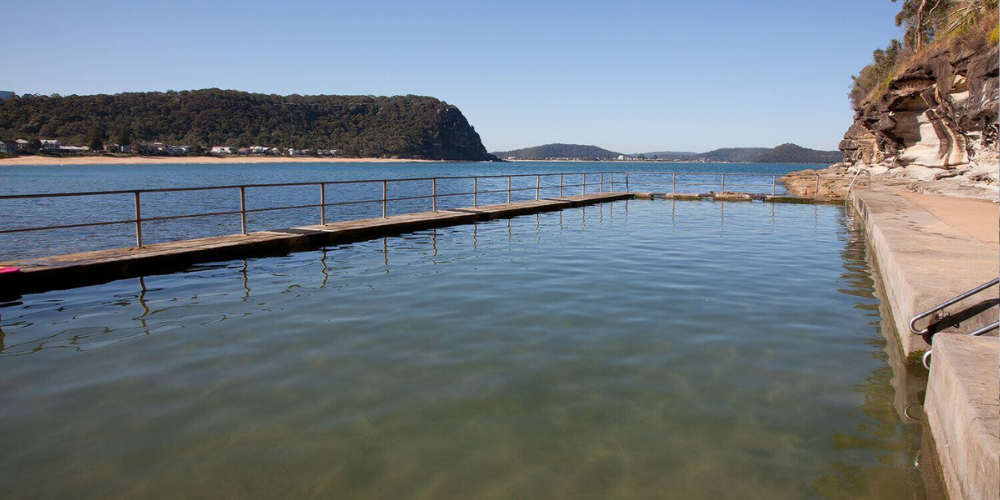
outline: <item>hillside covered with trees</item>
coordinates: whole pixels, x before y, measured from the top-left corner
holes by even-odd
[[[259,146],[305,149],[315,148],[336,149],[340,156],[417,158],[478,161],[491,159],[477,133],[458,108],[435,98],[411,95],[388,97],[323,95],[307,96],[296,95],[284,96],[251,93],[229,90],[198,90],[79,96],[15,96],[0,102],[0,139],[55,139],[65,144],[87,144],[98,140],[123,144],[157,142],[187,145],[205,150],[213,146]]]
[[[534,159],[591,159],[595,160],[610,159],[617,159],[621,153],[610,151],[596,146],[587,145],[555,143],[503,152],[492,153],[499,158]]]

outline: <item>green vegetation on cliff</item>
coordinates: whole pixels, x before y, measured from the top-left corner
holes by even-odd
[[[864,104],[878,98],[887,90],[892,79],[908,67],[917,64],[945,51],[957,48],[971,49],[978,52],[990,46],[996,46],[1000,37],[998,23],[998,0],[899,0],[901,8],[894,21],[903,29],[902,40],[892,40],[885,49],[878,49],[873,52],[873,62],[864,67],[853,77],[849,97],[855,109],[860,109]]]
[[[260,146],[303,149],[314,148],[335,149],[345,156],[422,158],[477,161],[491,159],[476,132],[458,108],[435,98],[411,95],[390,97],[325,95],[307,96],[294,95],[286,96],[259,94],[228,90],[208,89],[202,90],[79,96],[22,96],[0,101],[0,139],[56,139],[66,144],[97,144],[101,142],[161,142],[205,148],[218,145],[235,146]]]

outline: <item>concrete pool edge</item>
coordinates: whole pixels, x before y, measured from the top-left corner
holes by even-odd
[[[909,318],[930,307],[997,275],[998,259],[993,249],[945,224],[927,211],[895,194],[887,192],[852,192],[851,200],[862,221],[892,317],[896,337],[902,356],[911,360],[930,347],[924,338],[908,333]],[[934,447],[933,454],[949,498],[954,499],[996,498],[1000,471],[999,450],[1000,416],[997,411],[1000,401],[996,371],[1000,346],[996,337],[973,338],[961,334],[996,320],[996,307],[991,307],[955,325],[940,329],[931,340],[935,345],[925,402],[926,424]],[[976,307],[980,298],[961,302],[952,310],[961,311]]]

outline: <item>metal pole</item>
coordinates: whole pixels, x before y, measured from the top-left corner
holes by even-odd
[[[776,195],[776,175],[772,175],[772,196]]]
[[[432,178],[432,211],[436,212],[437,211],[436,206],[436,178]]]
[[[539,201],[540,181],[540,175],[536,175],[536,186],[535,201]]]
[[[676,173],[672,173],[672,191],[675,195],[676,193]]]
[[[583,173],[583,180],[582,184],[583,194],[586,194],[586,184],[587,174],[585,173]]]
[[[382,218],[387,218],[387,181],[383,179],[382,184],[382,193],[381,204]]]
[[[610,175],[610,192],[614,192],[614,172],[611,172]]]
[[[241,234],[247,235],[246,207],[245,198],[245,189],[244,185],[239,187],[240,197],[240,204],[241,226]]]
[[[724,193],[725,191],[725,173],[722,173],[721,176],[721,191],[719,192]]]
[[[625,173],[625,191],[628,192],[629,190],[629,174],[627,170]]]
[[[559,177],[559,196],[562,197],[563,195],[564,174],[560,174]]]
[[[140,197],[140,192],[135,190],[134,195],[134,205],[135,223],[136,243],[136,247],[140,248],[143,247],[142,236],[141,218]]]
[[[604,174],[602,171],[600,174],[600,183],[599,192],[602,193],[604,192]]]
[[[820,174],[816,174],[816,183],[815,187],[816,191],[816,196],[818,197],[819,195]]]
[[[474,201],[473,206],[476,207],[478,206],[478,177],[474,177],[474,190],[473,197],[474,195],[473,203]]]
[[[507,204],[511,204],[511,176],[507,176]]]
[[[320,205],[321,225],[326,225],[325,208],[326,207],[325,200],[325,184],[320,182]]]

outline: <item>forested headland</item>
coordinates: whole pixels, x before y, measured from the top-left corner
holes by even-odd
[[[64,144],[84,145],[112,143],[125,145],[158,142],[191,146],[193,151],[205,151],[214,146],[291,148],[338,150],[338,156],[363,157],[388,157],[478,161],[491,159],[478,134],[457,107],[431,97],[409,95],[388,97],[324,95],[293,95],[285,96],[216,89],[205,90],[127,93],[109,95],[63,96],[23,95],[0,101],[0,140],[55,139]]]

